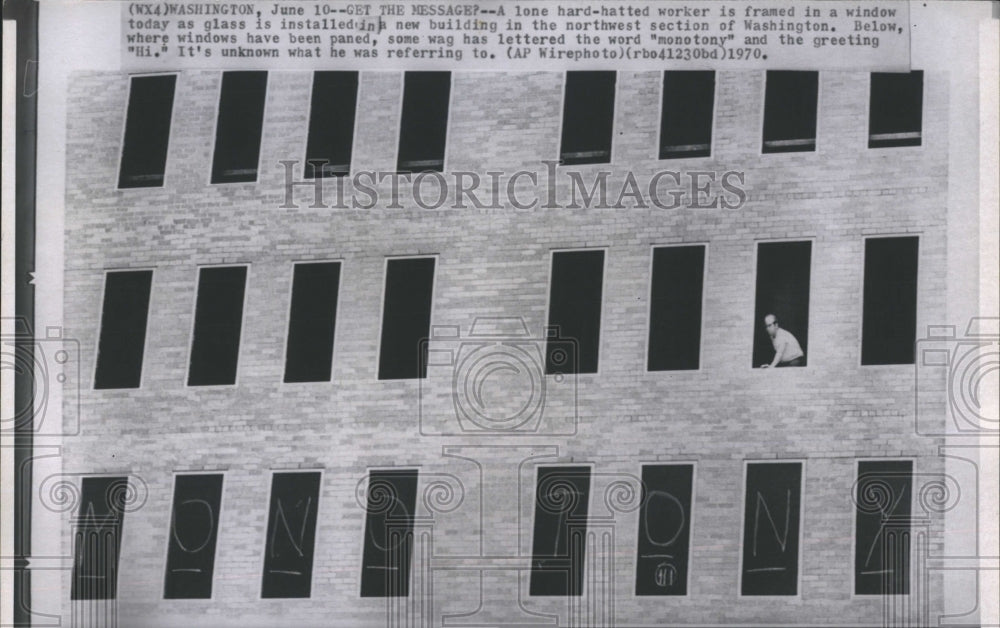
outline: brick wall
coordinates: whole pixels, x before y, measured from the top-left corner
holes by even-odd
[[[718,72],[712,158],[657,162],[660,73],[619,72],[612,164],[578,167],[584,174],[606,168],[619,183],[630,170],[642,182],[659,170],[744,171],[748,201],[741,209],[421,209],[404,193],[400,209],[313,209],[311,189],[296,189],[299,209],[276,209],[284,200],[282,160],[304,158],[311,74],[273,71],[269,77],[259,180],[253,184],[209,185],[220,72],[183,72],[178,78],[164,187],[115,190],[129,77],[116,74],[79,73],[71,83],[67,162],[65,305],[68,336],[81,342],[82,402],[82,433],[65,443],[64,471],[70,474],[128,473],[148,489],[144,506],[125,516],[118,604],[122,625],[385,625],[387,601],[359,597],[364,514],[355,492],[370,467],[419,466],[418,514],[431,517],[435,556],[525,556],[508,570],[479,572],[473,559],[434,572],[434,559],[414,558],[414,592],[433,573],[433,608],[419,606],[423,596],[393,602],[436,618],[480,610],[477,620],[504,621],[530,613],[557,613],[561,620],[601,617],[610,590],[618,625],[663,623],[876,624],[882,620],[882,600],[852,596],[854,514],[850,498],[858,457],[911,458],[917,478],[941,471],[937,441],[914,434],[913,366],[859,367],[864,237],[871,235],[920,235],[917,327],[943,318],[946,253],[947,75],[926,72],[922,147],[867,150],[868,74],[820,72],[817,151],[760,155],[764,72]],[[607,247],[599,374],[578,377],[579,426],[572,437],[443,437],[421,434],[418,381],[377,381],[376,364],[386,256],[437,254],[433,323],[468,329],[475,317],[522,317],[537,338],[544,329],[552,249]],[[562,89],[560,74],[459,73],[453,79],[446,170],[535,170],[544,196],[544,160],[558,159]],[[582,601],[527,597],[535,464],[572,461],[594,465],[591,511],[595,528],[611,535],[587,569],[596,579]],[[780,600],[741,598],[738,593],[744,460],[804,459],[800,595]],[[606,489],[656,460],[696,463],[688,596],[644,599],[634,597],[637,511],[606,507]],[[808,368],[767,371],[751,369],[756,244],[777,238],[813,241]],[[700,371],[645,372],[651,246],[674,243],[708,245]],[[271,470],[324,469],[311,599],[259,600]],[[212,601],[161,599],[174,471],[226,471]],[[195,388],[185,386],[198,266],[225,263],[250,264],[237,385]],[[281,384],[293,261],[343,260],[332,383]],[[94,391],[93,373],[105,269],[155,268],[141,389]],[[394,171],[402,75],[391,72],[361,74],[353,169]],[[435,476],[464,489],[457,508],[429,509],[420,498]],[[438,417],[452,410],[439,396],[427,410]],[[940,521],[932,517],[930,548],[941,544]],[[940,609],[939,581],[931,581],[930,608]],[[571,191],[560,176],[556,195],[564,203]]]

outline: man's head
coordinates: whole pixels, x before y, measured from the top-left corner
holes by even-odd
[[[771,337],[775,337],[776,333],[779,328],[778,322],[776,318],[773,314],[767,314],[764,319],[765,327],[768,333]]]

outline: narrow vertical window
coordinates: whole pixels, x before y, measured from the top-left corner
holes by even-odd
[[[549,312],[548,317],[549,336],[546,349],[546,374],[557,374],[596,373],[598,369],[603,283],[604,250],[588,250],[583,251],[553,252],[552,259]]]
[[[923,72],[918,70],[907,73],[871,73],[869,124],[869,148],[912,146],[921,146],[923,82]]]
[[[71,600],[97,600],[116,599],[117,589],[117,580],[126,496],[129,490],[127,477],[84,477],[81,482],[80,505],[77,517],[73,520],[74,532],[74,557],[71,592]]]
[[[429,337],[434,279],[435,258],[404,258],[388,260],[387,266],[379,360],[379,380],[425,378],[427,362],[426,347],[421,342]]]
[[[857,509],[855,541],[855,595],[905,595],[909,593],[911,493],[912,487],[912,461],[859,461],[855,500]]]
[[[660,128],[659,159],[667,159],[691,157],[706,157],[710,155],[711,149],[715,83],[715,71],[665,71],[663,75],[663,90]]]
[[[170,524],[164,594],[164,599],[208,599],[212,597],[214,565],[220,515],[223,474],[185,474],[176,476]]]
[[[199,276],[194,326],[188,378],[188,386],[213,385],[233,385],[236,379],[247,271],[246,266],[201,268]]]
[[[116,271],[107,273],[103,300],[94,389],[139,388],[141,378],[152,277],[152,270],[138,271]]]
[[[610,163],[614,119],[616,75],[615,71],[568,71],[566,75],[560,155],[561,163],[565,165],[603,163]]]
[[[399,172],[443,171],[444,163],[451,78],[450,72],[422,72],[405,72],[397,168]]]
[[[681,246],[676,247],[662,247],[654,249],[651,282],[648,363],[648,371],[699,369],[705,246]]]
[[[413,547],[413,532],[418,474],[416,469],[370,471],[367,493],[367,508],[361,581],[361,597],[407,597],[409,593],[410,570]]]
[[[764,112],[763,153],[774,153],[808,151],[815,151],[818,92],[818,71],[767,71]]]
[[[236,71],[223,73],[215,141],[212,175],[212,183],[256,182],[260,150],[267,81],[267,71]]]
[[[284,472],[273,474],[269,509],[261,594],[261,598],[310,598],[319,494],[321,479],[320,472]]]
[[[796,595],[798,591],[801,481],[802,465],[798,463],[781,463],[751,463],[747,465],[744,517],[741,583],[741,595],[748,596]]]
[[[137,76],[131,79],[118,187],[125,188],[158,187],[163,185],[168,148],[176,75]]]
[[[311,102],[305,174],[306,178],[329,177],[346,175],[350,171],[358,89],[358,73],[350,71],[319,71],[314,73]]]
[[[301,263],[295,265],[294,272],[287,344],[284,382],[294,382],[316,382],[331,380],[332,361],[340,271],[340,262],[324,263]]]
[[[795,242],[763,243],[758,245],[756,279],[755,327],[753,353],[753,366],[783,367],[788,366],[805,366],[807,361],[810,279],[811,241]]]
[[[862,335],[862,365],[913,364],[916,332],[918,245],[918,238],[914,236],[869,239],[865,242]]]
[[[644,465],[642,469],[642,499],[639,519],[638,548],[636,571],[636,596],[682,596],[687,594],[687,583],[689,552],[693,473],[693,465]]]
[[[530,596],[582,596],[584,572],[590,481],[590,468],[585,466],[573,467],[556,466],[538,468],[534,517],[534,525],[530,579]]]

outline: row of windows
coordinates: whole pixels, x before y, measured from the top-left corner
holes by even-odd
[[[916,325],[918,237],[867,237],[865,245],[861,364],[913,364]],[[706,244],[654,247],[651,271],[647,371],[691,370],[700,368]],[[603,248],[552,252],[545,373],[550,374],[598,373],[605,257]],[[378,369],[380,380],[422,378],[426,376],[436,261],[435,257],[389,258],[386,264]],[[807,357],[812,241],[758,243],[757,255],[755,325],[752,366],[773,362],[777,349],[770,321],[798,341],[802,355],[797,365],[805,365]],[[199,274],[187,383],[191,386],[231,385],[236,382],[248,266],[201,267]],[[341,262],[305,262],[294,264],[283,382],[323,382],[331,380]],[[140,384],[153,270],[110,271],[106,275],[95,379],[96,389],[137,388]]]
[[[794,596],[799,594],[803,501],[803,463],[799,461],[746,462],[739,591],[742,596]],[[854,594],[909,594],[909,537],[911,502],[912,460],[867,460],[858,462],[855,492]],[[588,466],[541,466],[537,468],[530,580],[531,596],[580,596],[584,589],[588,526],[601,525],[588,519],[592,469]],[[642,466],[635,574],[636,596],[687,596],[693,512],[694,464],[659,464]],[[261,598],[310,598],[322,473],[318,471],[276,472],[272,475],[261,585]],[[360,597],[408,597],[419,477],[416,469],[373,470],[369,474]],[[223,473],[176,475],[168,539],[164,591],[165,599],[211,598],[222,498]],[[74,520],[75,554],[71,599],[115,599],[128,477],[83,477],[78,517]]]
[[[212,166],[212,183],[256,182],[268,75],[263,71],[223,72]],[[132,78],[119,178],[120,188],[162,186],[165,170],[176,75],[137,76]],[[309,120],[305,175],[310,178],[345,175],[350,171],[356,115],[358,87],[358,72],[331,71],[314,73]],[[616,73],[612,71],[573,71],[566,74],[560,154],[563,164],[610,163],[614,121]],[[397,161],[399,172],[443,171],[451,84],[450,72],[405,72]],[[714,71],[665,71],[663,77],[659,146],[659,159],[710,156],[716,79]],[[818,93],[818,71],[768,71],[766,76],[762,152],[773,153],[815,150]],[[923,76],[921,70],[908,73],[872,73],[869,112],[869,148],[921,145]]]

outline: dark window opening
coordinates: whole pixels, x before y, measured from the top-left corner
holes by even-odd
[[[648,371],[699,369],[705,246],[680,246],[654,248],[652,269],[648,361]]]
[[[763,243],[758,245],[756,279],[756,300],[754,322],[754,340],[752,365],[756,367],[765,365],[784,366],[805,366],[808,358],[808,324],[809,310],[811,241],[795,242]],[[778,363],[773,363],[780,347],[781,353]]]
[[[540,467],[538,471],[535,503],[531,569],[529,590],[531,596],[582,596],[586,544],[590,481],[590,468],[585,466],[561,467]]]
[[[310,178],[340,176],[348,174],[350,170],[357,100],[358,73],[347,71],[320,71],[314,73],[307,146],[305,177]]]
[[[152,271],[119,271],[107,273],[103,303],[94,389],[136,388],[140,386],[151,287]]]
[[[310,598],[318,503],[321,477],[320,472],[284,472],[273,474],[268,520],[261,594],[261,598]]]
[[[552,258],[549,313],[548,318],[548,339],[546,345],[546,374],[596,373],[598,369],[603,281],[604,250],[588,250],[584,251],[554,252]]]
[[[866,240],[864,275],[862,342],[862,365],[913,364],[916,332],[918,245],[918,237],[894,237],[890,238],[870,238]]]
[[[171,517],[164,594],[164,599],[208,599],[212,597],[212,587],[223,481],[223,474],[186,474],[176,476]]]
[[[808,151],[815,151],[818,92],[818,71],[767,71],[763,139],[763,153],[772,153]]]
[[[409,592],[410,569],[413,547],[413,531],[418,473],[416,469],[371,471],[369,477],[361,585],[361,597],[407,597]]]
[[[256,182],[261,141],[268,72],[262,71],[223,72],[212,171],[212,183]]]
[[[406,72],[404,76],[404,87],[397,166],[398,172],[442,171],[444,164],[451,77],[450,72],[425,72]]]
[[[642,499],[639,519],[638,548],[636,571],[636,595],[647,596],[682,596],[687,594],[687,589],[693,474],[693,465],[644,465],[642,469]]]
[[[80,505],[77,517],[72,521],[74,532],[74,557],[71,588],[71,600],[105,600],[116,599],[118,571],[124,511],[129,488],[127,477],[84,477],[81,482]]]
[[[796,595],[798,580],[799,530],[800,524],[801,463],[752,463],[747,465],[741,582],[741,595],[747,596]]]
[[[663,77],[663,96],[660,126],[659,159],[667,159],[691,157],[705,157],[710,156],[712,133],[715,81],[715,71],[665,71]]]
[[[158,187],[163,185],[168,148],[176,75],[133,77],[131,81],[118,186],[124,188]]]
[[[241,331],[247,266],[204,268],[200,270],[196,303],[195,319],[188,379],[188,386],[213,385],[233,385],[236,378]]]
[[[614,120],[616,75],[615,71],[569,71],[566,76],[560,156],[563,165],[610,163]]]
[[[921,146],[923,82],[923,71],[913,71],[908,73],[871,73],[871,80],[869,131],[869,148],[912,146]]]
[[[378,376],[379,380],[424,378],[426,374],[427,358],[425,341],[429,336],[432,304],[435,258],[390,259],[387,264],[383,316],[380,346]]]
[[[340,270],[340,262],[326,263],[301,263],[295,265],[294,272],[287,344],[284,383],[330,381],[331,375]]]
[[[909,593],[912,461],[863,461],[859,463],[855,498],[857,511],[856,526],[854,587],[856,595],[905,595]]]

